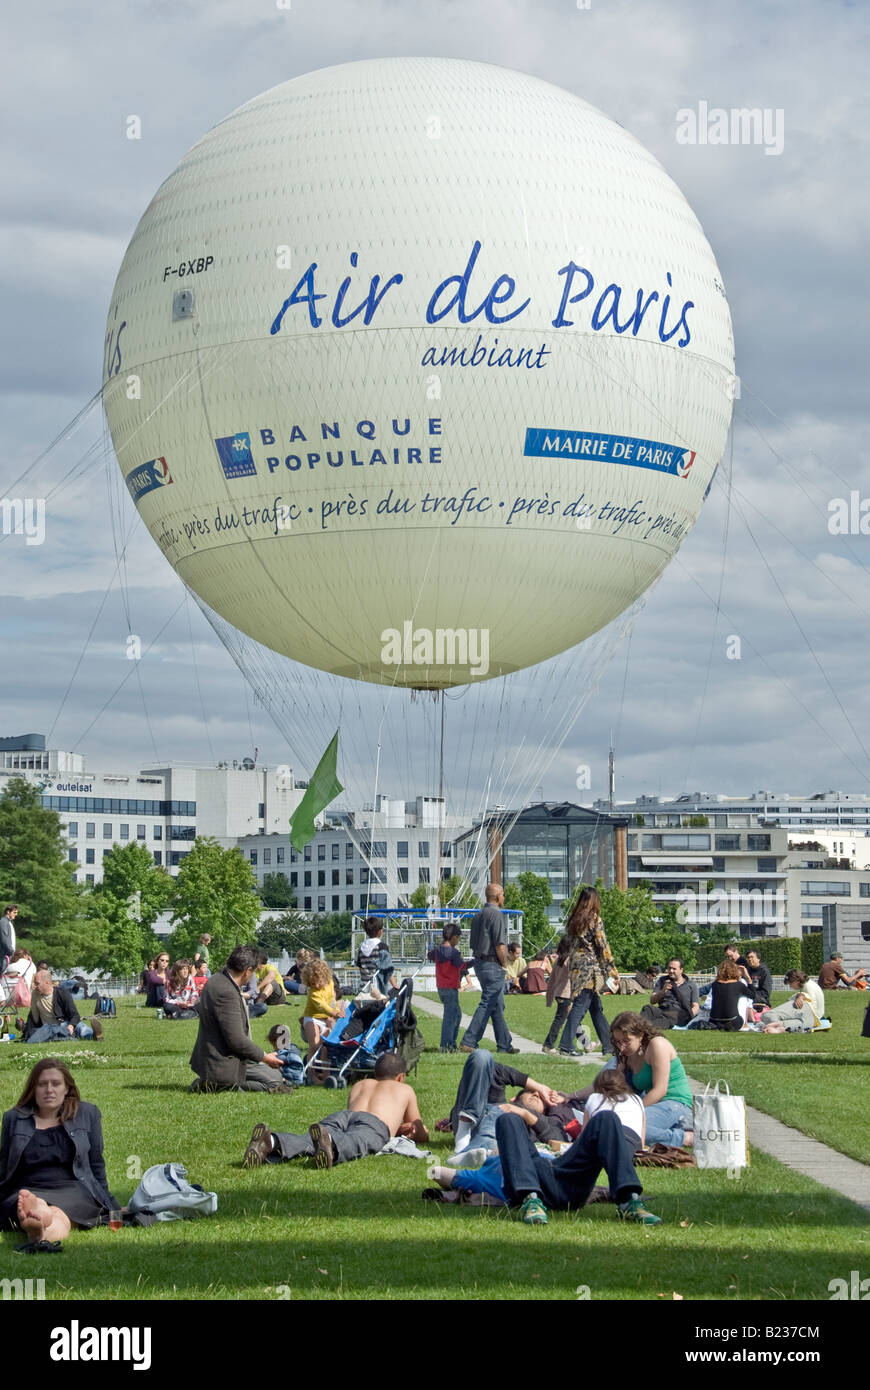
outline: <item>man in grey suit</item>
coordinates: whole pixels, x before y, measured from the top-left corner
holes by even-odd
[[[249,983],[259,962],[259,948],[251,946],[237,946],[230,955],[223,969],[209,978],[199,1001],[199,1031],[190,1062],[202,1090],[229,1090],[272,1091],[287,1090],[280,1073],[281,1063],[275,1052],[267,1053],[252,1042],[249,1017],[242,991]]]

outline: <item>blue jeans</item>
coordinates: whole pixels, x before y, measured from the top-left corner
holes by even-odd
[[[53,1041],[68,1041],[73,1037],[82,1040],[92,1039],[94,1035],[91,1027],[81,1020],[75,1027],[73,1035],[69,1033],[66,1025],[60,1024],[45,1024],[38,1028],[26,1039],[21,1040],[33,1044],[43,1043]]]
[[[497,1049],[502,1052],[510,1051],[512,1045],[512,1039],[505,1020],[504,1011],[504,988],[505,972],[497,962],[484,962],[475,960],[474,969],[481,988],[481,999],[463,1039],[463,1046],[477,1048],[488,1022],[491,1018]]]
[[[460,1113],[475,1121],[470,1140],[471,1147],[481,1147],[490,1150],[495,1148],[495,1128],[497,1120],[502,1113],[500,1106],[489,1102],[489,1092],[493,1082],[495,1070],[495,1060],[493,1054],[487,1050],[478,1049],[469,1055],[465,1063],[450,1118],[454,1134],[458,1131]]]
[[[458,998],[458,988],[438,988],[438,994],[443,1006],[441,1038],[440,1044],[441,1048],[455,1048],[462,1016]]]
[[[676,1101],[662,1100],[646,1108],[646,1143],[648,1147],[655,1143],[660,1143],[677,1147],[683,1147],[686,1130],[693,1130],[693,1113],[691,1107]]]
[[[547,1206],[559,1211],[583,1206],[590,1194],[600,1171],[604,1167],[611,1190],[619,1203],[643,1190],[632,1161],[632,1152],[621,1123],[613,1112],[601,1110],[590,1119],[569,1149],[554,1160],[546,1159],[538,1154],[526,1123],[519,1115],[503,1114],[497,1124],[498,1151],[501,1159],[505,1198],[510,1206],[519,1206],[529,1192],[538,1192]]]
[[[599,1038],[604,1055],[613,1052],[610,1030],[603,1008],[600,996],[594,989],[585,989],[580,991],[574,1000],[560,1042],[560,1050],[564,1052],[573,1052],[576,1033],[588,1011]]]

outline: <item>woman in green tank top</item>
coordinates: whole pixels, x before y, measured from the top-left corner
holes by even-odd
[[[683,1065],[671,1043],[647,1020],[634,1012],[622,1012],[611,1023],[611,1034],[617,1057],[616,1065],[623,1070],[634,1090],[642,1095],[646,1114],[647,1145],[658,1142],[679,1147],[690,1147],[693,1142],[692,1095]]]

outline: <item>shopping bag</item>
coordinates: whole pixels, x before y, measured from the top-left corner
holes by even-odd
[[[694,1151],[696,1164],[699,1169],[713,1168],[735,1170],[746,1167],[749,1162],[745,1099],[741,1096],[732,1096],[727,1083],[717,1081],[713,1087],[709,1082],[703,1093],[694,1097]]]

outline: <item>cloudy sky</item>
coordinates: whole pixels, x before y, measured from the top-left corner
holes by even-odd
[[[869,498],[866,312],[868,11],[857,4],[755,3],[700,7],[691,0],[591,0],[591,4],[470,0],[413,5],[362,0],[209,0],[159,0],[98,6],[85,0],[74,8],[50,2],[9,12],[0,98],[5,193],[0,220],[4,329],[0,342],[4,429],[0,497],[46,497],[46,541],[29,547],[21,536],[0,536],[0,607],[3,649],[0,734],[42,731],[101,770],[240,757],[258,747],[261,759],[291,763],[304,775],[321,751],[340,697],[303,681],[276,729],[120,492],[98,407],[56,444],[100,387],[105,314],[123,251],[153,191],[191,145],[228,111],[270,86],[317,68],[362,58],[411,54],[469,58],[521,69],[576,93],[617,120],[651,150],[684,192],[714,246],[733,316],[741,392],[724,468],[695,528],[627,631],[620,628],[517,689],[511,718],[498,726],[456,703],[448,708],[448,769],[470,795],[591,799],[605,793],[607,743],[615,733],[619,794],[866,789],[870,750],[866,671],[869,536],[829,534],[828,502],[854,491]],[[406,797],[435,789],[433,711],[392,706],[381,731],[387,791]],[[719,106],[782,112],[782,153],[766,154],[763,146],[679,144],[677,111]],[[340,698],[350,787],[372,785],[379,718],[355,692]],[[140,635],[146,654],[139,663],[125,660],[129,633]],[[125,138],[130,115],[141,118],[142,139]],[[568,711],[577,721],[559,746]]]

